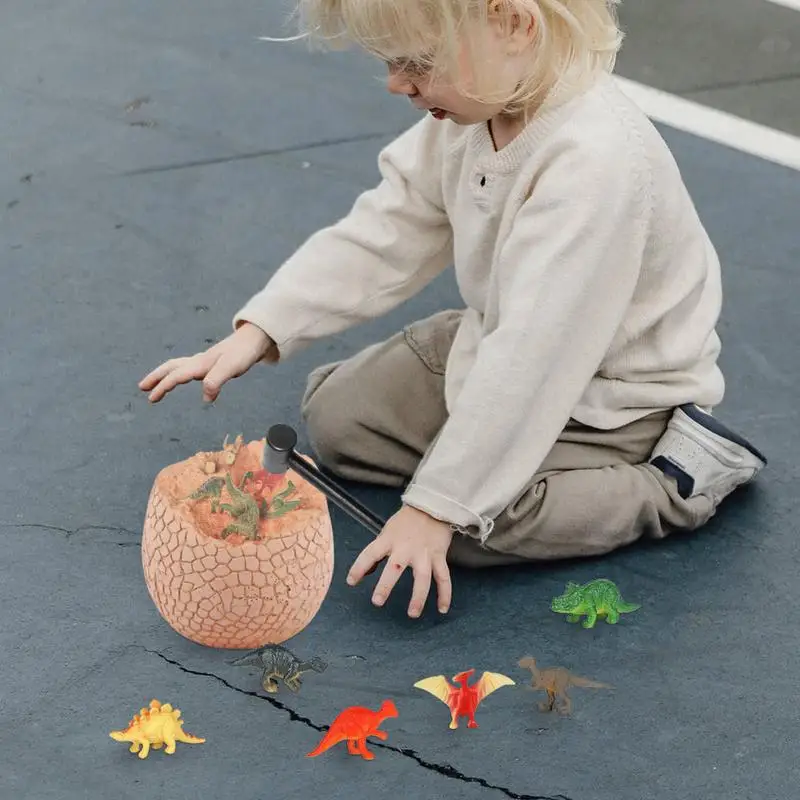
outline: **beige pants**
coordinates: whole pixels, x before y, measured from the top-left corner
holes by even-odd
[[[671,411],[656,413],[614,431],[597,430],[571,421],[521,495],[495,519],[495,526],[485,545],[468,535],[455,535],[449,554],[449,561],[463,566],[476,567],[604,554],[643,537],[662,538],[674,530],[696,530],[715,513],[707,497],[681,498],[673,481],[646,462],[669,421]],[[394,487],[405,487],[448,417],[443,395],[445,364],[462,312],[448,310],[411,324],[388,339],[369,346],[349,359],[322,365],[310,374],[300,409],[317,461],[335,474],[353,480]]]

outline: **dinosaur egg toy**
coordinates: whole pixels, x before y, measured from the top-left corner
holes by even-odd
[[[332,527],[326,496],[291,469],[282,476],[269,475],[261,466],[265,439],[244,444],[239,436],[231,446],[226,439],[221,452],[202,452],[182,462],[168,466],[156,476],[149,498],[142,536],[142,562],[147,589],[161,616],[176,632],[197,643],[215,648],[248,649],[284,642],[304,629],[315,617],[331,585],[334,563]]]

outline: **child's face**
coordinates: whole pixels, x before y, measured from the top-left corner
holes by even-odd
[[[491,75],[491,89],[507,94],[522,78],[526,66],[524,60],[531,57],[525,48],[514,47],[508,36],[490,27],[480,38],[477,49],[473,49],[471,53],[480,52],[480,57],[470,55],[469,48],[462,44],[460,48],[458,62],[451,74],[436,75],[434,79],[425,69],[417,67],[413,61],[398,60],[388,64],[387,88],[391,93],[406,96],[416,108],[427,111],[440,120],[449,119],[459,125],[468,125],[486,122],[504,111],[504,103],[479,102],[468,95],[474,93],[480,78],[482,83]]]
[[[438,120],[450,119],[457,124],[464,125],[476,124],[491,119],[502,111],[502,105],[489,105],[464,96],[458,87],[465,85],[457,80],[451,80],[443,76],[433,80],[427,75],[407,66],[403,70],[390,64],[387,88],[391,93],[406,96],[415,108],[429,112]]]

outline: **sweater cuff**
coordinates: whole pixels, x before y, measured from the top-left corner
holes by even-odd
[[[263,360],[269,362],[279,360],[283,362],[304,348],[304,343],[290,333],[292,323],[286,316],[286,311],[275,297],[252,298],[233,316],[232,325],[234,332],[245,322],[255,325],[266,333],[275,344],[277,354],[271,358],[269,353]]]
[[[417,484],[410,484],[402,497],[403,503],[416,508],[443,522],[449,523],[454,531],[477,538],[484,544],[494,526],[494,519],[483,516],[452,499]]]

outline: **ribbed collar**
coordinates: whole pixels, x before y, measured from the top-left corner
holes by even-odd
[[[576,94],[560,85],[550,92],[539,109],[524,128],[515,138],[499,151],[495,150],[494,142],[487,122],[473,126],[469,136],[467,145],[476,155],[479,167],[487,172],[504,173],[515,171],[529,157],[532,150],[547,137],[565,119],[581,96],[591,91],[601,90],[612,79],[604,73],[591,87]]]

